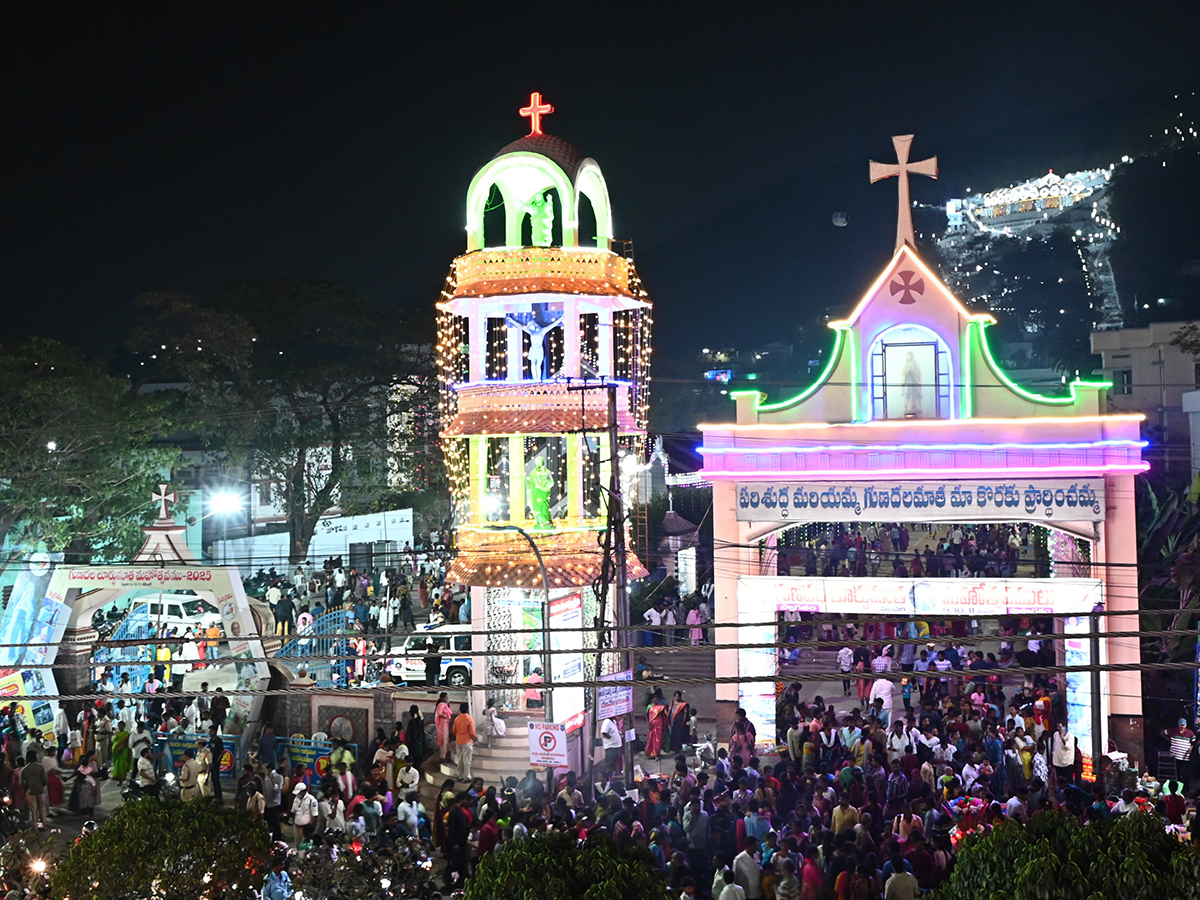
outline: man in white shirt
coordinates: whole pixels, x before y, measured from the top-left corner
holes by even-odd
[[[294,797],[291,810],[292,815],[294,844],[298,847],[305,838],[305,827],[315,825],[319,810],[318,803],[314,797],[307,792],[307,786],[301,782],[296,784],[293,790]]]
[[[420,806],[416,791],[406,792],[404,800],[396,806],[396,812],[399,825],[404,829],[409,836],[419,837],[419,826]]]
[[[662,611],[655,605],[646,610],[643,617],[645,622],[653,628],[662,625],[663,617]],[[655,646],[659,646],[664,643],[661,630],[655,630],[650,632],[650,645]]]
[[[133,705],[119,699],[117,703],[116,718],[124,729],[129,732],[133,731],[136,716]]]
[[[746,894],[743,888],[734,882],[734,873],[728,868],[721,873],[721,878],[724,886],[719,896],[714,898],[714,900],[746,900]]]
[[[753,838],[747,838],[744,850],[734,858],[733,867],[734,879],[737,885],[743,889],[746,900],[759,900],[762,896],[761,890],[762,870],[757,858],[758,842]],[[722,899],[726,897],[728,893],[722,892]]]
[[[403,796],[409,792],[418,788],[420,780],[420,774],[411,764],[409,758],[405,757],[395,772],[396,793]]]
[[[136,776],[136,784],[145,790],[150,790],[158,784],[150,748],[142,749],[137,761]]]
[[[1029,814],[1027,803],[1029,794],[1028,787],[1024,786],[1018,787],[1015,795],[1008,800],[1005,806],[1005,813],[1008,817],[1024,824],[1028,822]]]
[[[904,720],[896,720],[892,724],[887,737],[886,746],[889,762],[898,761],[909,752],[911,745],[909,738],[904,732]]]
[[[837,662],[839,671],[843,676],[843,696],[849,696],[851,691],[851,680],[846,677],[853,669],[853,652],[850,647],[845,646],[838,651],[837,658]]]
[[[615,770],[621,757],[622,739],[620,729],[612,718],[606,718],[601,725],[601,739],[604,752],[604,764],[607,769]]]

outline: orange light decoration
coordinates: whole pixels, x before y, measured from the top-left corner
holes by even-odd
[[[554,108],[550,103],[543,103],[541,92],[531,92],[529,105],[520,109],[519,114],[523,117],[530,118],[530,136],[543,134],[540,120],[542,115],[547,115],[554,112]]]
[[[540,584],[540,572],[536,558],[523,537],[518,534],[485,530],[460,529],[457,538],[458,553],[447,576],[448,581],[489,586],[521,587]],[[579,531],[557,532],[537,532],[536,540],[545,560],[548,578],[552,586],[579,586],[593,583],[602,558],[595,531]],[[629,579],[645,578],[648,572],[634,553],[627,553],[627,570]]]

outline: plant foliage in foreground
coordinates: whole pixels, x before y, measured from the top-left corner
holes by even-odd
[[[1026,827],[1008,820],[983,835],[968,838],[958,855],[951,878],[934,896],[934,900],[1141,900],[1200,900],[1200,850],[1194,844],[1183,844],[1165,830],[1156,818],[1147,814],[1135,814],[1083,826],[1075,818],[1055,812],[1043,812],[1034,816]]]
[[[580,846],[571,832],[555,832],[548,834],[535,834],[508,845],[499,855],[491,855],[480,861],[465,893],[465,900],[603,900],[618,897],[622,900],[673,900],[648,851],[637,849],[622,850],[606,837],[595,837]]]

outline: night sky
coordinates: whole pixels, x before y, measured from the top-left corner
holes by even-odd
[[[664,341],[772,340],[773,326],[816,292],[821,303],[851,303],[891,253],[896,186],[867,184],[867,159],[892,160],[889,134],[915,131],[914,158],[938,154],[941,180],[913,179],[913,198],[936,204],[970,186],[991,187],[1068,162],[1107,163],[1114,132],[1144,105],[1198,87],[1200,18],[1192,4],[1072,4],[1079,13],[1059,14],[1059,4],[958,4],[937,9],[927,4],[845,4],[838,13],[797,3],[786,13],[768,5],[600,4],[303,4],[208,6],[189,19],[164,5],[133,13],[110,6],[38,5],[9,13],[4,31],[6,117],[0,257],[8,340],[36,333],[59,337],[106,356],[123,340],[135,296],[162,288],[204,293],[229,280],[298,273],[341,281],[384,305],[431,306],[452,256],[464,250],[464,193],[474,171],[528,126],[516,113],[535,89],[557,108],[544,129],[572,141],[602,165],[612,194],[617,235],[633,239]],[[711,286],[720,284],[738,321],[733,333],[714,315],[694,315],[724,305]],[[849,212],[850,227],[832,228],[835,211]]]

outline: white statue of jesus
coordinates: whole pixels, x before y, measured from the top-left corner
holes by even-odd
[[[550,313],[552,320],[545,324],[540,324],[537,320],[537,313],[533,314],[529,322],[520,322],[514,314],[506,315],[506,320],[510,328],[517,328],[529,334],[531,339],[529,354],[531,376],[532,380],[544,380],[549,378],[550,374],[547,370],[545,346],[546,335],[553,329],[559,326],[563,316],[562,312]]]

